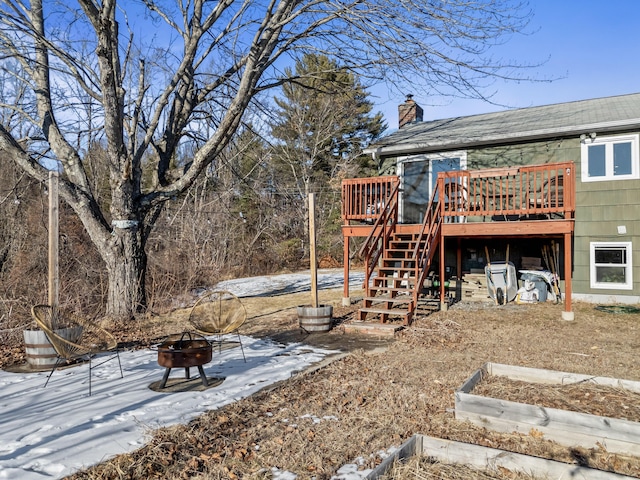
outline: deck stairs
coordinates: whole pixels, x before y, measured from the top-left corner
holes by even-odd
[[[364,321],[377,316],[382,324],[394,320],[401,320],[403,325],[409,325],[418,306],[418,302],[423,292],[423,285],[440,239],[440,225],[441,217],[437,202],[437,193],[435,192],[428,206],[422,228],[419,233],[403,233],[395,231],[396,224],[390,225],[390,232],[386,237],[381,233],[378,243],[378,252],[368,254],[367,262],[379,260],[375,274],[371,276],[367,275],[365,282],[366,295],[358,312],[358,320]],[[369,268],[373,272],[373,266],[369,264]]]
[[[418,234],[394,234],[389,241],[389,246],[384,252],[376,274],[371,280],[371,285],[367,290],[367,295],[363,300],[363,304],[359,311],[359,320],[364,320],[370,315],[378,315],[382,323],[387,322],[392,317],[402,320],[403,325],[411,322],[413,295],[416,285],[416,260],[414,253],[417,245],[419,249],[424,248],[424,240],[420,242]]]

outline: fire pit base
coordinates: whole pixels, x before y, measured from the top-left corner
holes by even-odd
[[[164,375],[160,384],[160,388],[165,388],[170,373],[172,368],[170,367],[166,367]],[[200,376],[202,383],[205,387],[208,387],[208,381],[203,369],[202,365],[197,365],[198,370],[200,374]],[[185,366],[185,379],[188,380],[190,379],[190,368]]]
[[[152,391],[163,394],[185,393],[194,392],[205,392],[213,388],[219,387],[224,381],[226,377],[207,376],[207,386],[204,385],[199,377],[200,376],[192,373],[192,378],[186,380],[183,375],[171,375],[164,386],[161,386],[162,380],[158,379],[149,384],[148,387]]]

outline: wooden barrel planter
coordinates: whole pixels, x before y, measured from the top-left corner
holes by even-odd
[[[40,330],[25,330],[23,333],[27,363],[34,369],[52,369],[55,365],[58,358],[57,354],[44,331]],[[77,326],[56,330],[56,332],[62,337],[73,342],[78,340],[82,333],[82,327]]]
[[[320,305],[317,307],[307,306],[298,306],[297,310],[300,328],[307,333],[320,332],[326,332],[332,329],[332,320],[333,306],[329,305]]]

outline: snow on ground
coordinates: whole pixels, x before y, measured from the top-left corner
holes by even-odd
[[[309,291],[311,287],[310,271],[297,273],[269,276],[261,276],[229,280],[218,283],[213,289],[229,291],[238,297],[271,296]],[[319,270],[317,279],[318,289],[326,289],[341,288],[343,284],[343,269],[327,269]],[[349,273],[349,281],[351,288],[361,288],[364,281],[364,273],[359,271]]]
[[[159,393],[150,389],[149,384],[160,381],[165,370],[157,364],[157,352],[150,350],[125,351],[120,354],[124,378],[120,378],[118,363],[114,360],[97,367],[92,373],[92,396],[88,396],[88,364],[56,371],[47,387],[43,388],[48,372],[26,373],[0,372],[0,479],[40,480],[60,478],[121,453],[134,450],[144,444],[153,430],[160,427],[183,423],[209,410],[216,409],[250,395],[275,382],[282,381],[333,352],[300,344],[282,345],[266,339],[256,339],[244,336],[242,342],[247,359],[245,364],[240,347],[214,353],[213,360],[204,366],[207,377],[225,377],[220,385],[201,392],[175,393]],[[215,288],[227,289],[240,296],[271,295],[309,290],[310,278],[303,273],[282,276],[260,277],[224,282]],[[329,271],[318,275],[319,288],[339,288],[342,284],[342,272]],[[355,480],[363,478],[367,471],[357,471],[357,464],[343,466],[336,479]],[[274,478],[296,478],[291,472],[273,471]],[[350,280],[355,286],[362,281],[362,275],[355,273]],[[175,369],[170,378],[184,376],[183,369]]]

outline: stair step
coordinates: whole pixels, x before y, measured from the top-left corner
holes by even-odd
[[[385,261],[395,262],[400,261],[414,261],[413,255],[403,256],[391,256],[387,254],[385,254],[382,258],[384,262]]]
[[[415,278],[413,277],[382,276],[380,277],[373,277],[373,286],[382,286],[387,284],[394,286],[399,286],[403,284],[405,288],[412,288],[412,285],[415,285]]]
[[[388,297],[382,296],[366,297],[362,300],[378,303],[410,303],[412,300],[412,296],[406,295],[402,295],[404,296]]]
[[[382,266],[377,269],[380,271],[405,271],[410,270],[412,271],[416,269],[408,269],[407,267],[387,266]]]
[[[413,294],[414,288],[413,284],[409,286],[385,285],[376,285],[371,287],[370,288],[371,296],[376,296],[383,295],[386,293],[390,293],[395,292],[396,294],[400,294],[405,293],[410,296]]]
[[[412,250],[416,247],[414,242],[398,242],[390,241],[388,247],[388,248],[398,250]]]
[[[385,252],[382,258],[384,259],[393,260],[410,260],[414,258],[413,252],[408,251],[401,253],[398,251],[392,252],[386,251],[388,252]]]
[[[398,287],[378,286],[374,286],[369,289],[372,291],[380,291],[382,290],[390,292],[406,292],[410,295],[413,291],[413,288],[403,287]]]
[[[372,279],[374,286],[379,286],[385,283],[393,284],[395,286],[402,282],[406,282],[405,288],[409,288],[410,285],[415,284],[415,277],[393,276],[377,276]]]
[[[406,239],[402,239],[392,238],[389,240],[389,244],[409,244],[413,246],[418,242],[417,238]]]
[[[359,311],[362,312],[377,314],[386,315],[391,315],[404,316],[408,314],[408,310],[404,309],[384,309],[378,308],[368,307],[366,308],[360,308]]]
[[[405,270],[409,268],[407,264],[411,263],[415,264],[415,260],[409,259],[397,259],[385,258],[382,263],[385,264],[378,268],[388,268],[405,269]],[[410,269],[413,270],[415,269],[415,265],[411,265]]]

